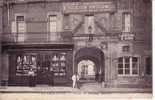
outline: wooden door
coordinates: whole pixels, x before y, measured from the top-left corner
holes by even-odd
[[[49,55],[47,54],[45,54],[41,53],[43,54],[38,54],[37,65],[38,65],[37,72],[37,84],[49,84],[48,74],[50,66]]]

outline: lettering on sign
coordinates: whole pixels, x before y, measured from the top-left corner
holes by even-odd
[[[67,3],[63,3],[63,12],[66,13],[75,13],[90,12],[114,12],[116,9],[116,4],[113,2],[71,2]]]

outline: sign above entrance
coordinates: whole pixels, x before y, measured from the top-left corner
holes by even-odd
[[[66,3],[63,3],[63,12],[66,13],[82,13],[87,12],[85,13],[94,12],[114,12],[116,10],[116,6],[114,2],[70,2]]]

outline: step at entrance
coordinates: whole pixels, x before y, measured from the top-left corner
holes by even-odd
[[[102,83],[94,82],[90,83],[81,83],[80,86],[81,89],[91,91],[98,90],[104,87]]]

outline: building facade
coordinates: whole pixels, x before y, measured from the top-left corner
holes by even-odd
[[[3,31],[2,34],[2,52],[1,81],[7,81],[9,86],[20,85],[24,86],[28,85],[28,73],[31,68],[34,71],[36,76],[35,84],[48,84],[47,72],[53,70],[54,74],[54,82],[61,85],[70,84],[72,75],[77,72],[80,76],[80,80],[84,83],[88,83],[91,81],[104,83],[106,87],[127,87],[131,86],[150,87],[152,86],[152,65],[151,61],[152,55],[152,7],[151,9],[152,4],[151,0],[75,0],[8,0],[4,0],[2,7],[3,11],[1,12],[3,16],[1,26]]]

